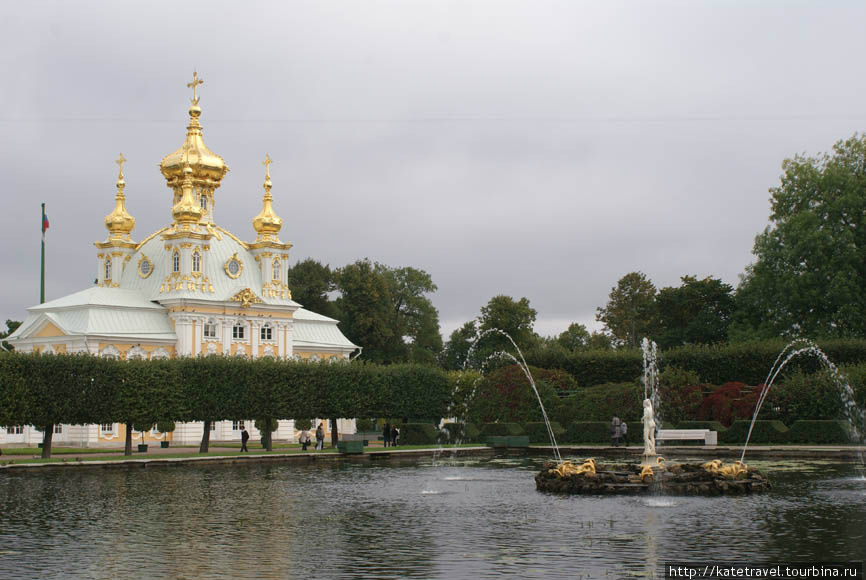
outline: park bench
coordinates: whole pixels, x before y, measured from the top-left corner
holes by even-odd
[[[717,446],[717,432],[705,429],[660,429],[656,437],[656,441],[692,440],[703,440],[706,446]]]

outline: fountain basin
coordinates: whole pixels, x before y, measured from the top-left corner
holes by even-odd
[[[744,495],[768,491],[771,487],[768,478],[757,469],[747,467],[736,475],[708,471],[704,464],[673,464],[654,469],[651,475],[647,474],[645,466],[621,464],[596,464],[594,472],[575,473],[562,475],[557,471],[558,465],[549,461],[535,477],[537,491],[577,495],[610,494],[633,495],[655,493],[674,495],[718,496],[725,495]]]

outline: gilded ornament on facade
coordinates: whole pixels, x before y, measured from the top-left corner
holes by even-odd
[[[142,255],[138,262],[138,274],[142,279],[148,278],[152,274],[153,270],[153,264],[150,260],[146,255],[142,254]]]
[[[263,302],[251,289],[247,288],[239,292],[230,299],[231,301],[240,302],[241,304],[241,308],[249,308],[253,304],[257,304]]]
[[[224,266],[224,270],[229,277],[233,279],[237,279],[242,274],[243,268],[243,264],[241,260],[237,257],[237,253],[235,253],[227,260]]]

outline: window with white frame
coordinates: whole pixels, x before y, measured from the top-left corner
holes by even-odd
[[[234,431],[238,431],[245,428],[244,420],[239,420],[241,421],[233,421],[232,424],[232,430]]]
[[[193,253],[192,260],[192,272],[201,272],[201,253],[197,250]]]
[[[245,326],[242,322],[238,322],[233,325],[232,332],[232,338],[235,340],[245,340]]]
[[[113,434],[114,432],[114,424],[112,423],[108,423],[106,424],[101,424],[100,426],[100,430],[102,434]]]
[[[112,274],[112,262],[110,257],[106,257],[104,264],[104,278],[106,281],[111,280]]]
[[[204,338],[217,338],[216,329],[216,323],[214,319],[209,319],[204,325],[203,330],[203,334]]]
[[[7,425],[6,428],[7,434],[11,435],[16,434],[22,434],[23,432],[24,426],[22,425]]]
[[[55,424],[54,427],[54,433],[57,434],[62,434],[63,432],[63,425],[61,424]]]
[[[211,421],[210,424],[210,431],[216,431],[216,421]]]
[[[180,256],[179,252],[175,250],[172,256],[172,272],[180,272]]]
[[[260,336],[261,340],[265,341],[269,341],[273,340],[273,334],[271,325],[269,323],[262,326],[261,329]]]
[[[275,282],[279,282],[281,279],[281,261],[276,257],[273,261],[272,268],[273,272],[272,277]]]

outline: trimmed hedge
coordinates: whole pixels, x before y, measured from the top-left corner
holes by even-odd
[[[793,423],[788,433],[788,440],[792,443],[835,444],[842,444],[851,443],[851,437],[846,424],[841,421],[833,420],[798,420]]]
[[[531,422],[524,424],[524,433],[530,437],[530,443],[545,444],[550,444],[550,439],[545,422]],[[551,421],[551,428],[557,441],[561,440],[566,431],[557,421]]]
[[[440,433],[446,444],[475,443],[481,441],[481,432],[473,423],[445,423]]]
[[[520,424],[516,423],[509,423],[503,422],[499,423],[485,423],[480,428],[482,439],[484,439],[489,436],[513,436],[524,435],[524,431]]]
[[[780,340],[706,346],[685,346],[663,351],[660,356],[662,368],[669,365],[696,372],[703,381],[714,384],[739,381],[754,385],[763,384],[770,369],[780,352],[788,343]],[[637,349],[623,349],[612,351],[580,351],[570,352],[559,349],[534,349],[525,354],[528,364],[548,369],[561,369],[570,373],[582,388],[607,383],[634,381],[642,375],[642,352]],[[818,345],[837,366],[850,365],[866,362],[866,339],[818,341]],[[801,356],[791,362],[786,368],[811,373],[820,369],[822,364],[812,356]]]
[[[788,442],[788,437],[789,429],[781,421],[773,420],[756,420],[749,444],[765,444],[784,443]],[[719,441],[733,445],[744,445],[751,421],[743,420],[737,420],[723,433],[719,433]]]
[[[727,428],[717,421],[682,421],[675,426],[670,428],[683,429],[707,429],[713,431],[717,431],[719,435],[718,434],[719,441],[722,441],[722,433],[726,432]],[[664,428],[669,428],[666,425]]]
[[[405,423],[396,425],[399,433],[397,441],[398,445],[429,445],[438,443],[440,431],[435,426],[430,423]]]
[[[610,427],[610,423],[606,421],[575,421],[568,425],[565,437],[566,442],[571,443],[605,443],[609,444],[611,440]]]

